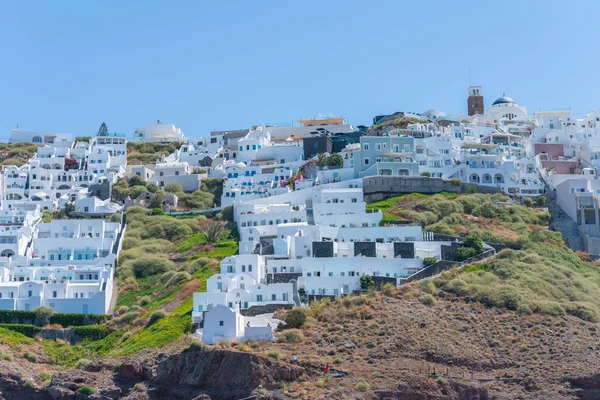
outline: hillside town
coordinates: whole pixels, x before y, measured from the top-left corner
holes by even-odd
[[[158,121],[134,132],[132,141],[149,146],[172,143],[174,151],[145,162],[128,163],[128,144],[125,133],[110,133],[104,123],[95,137],[11,130],[10,142],[14,147],[27,142],[36,146],[35,154],[21,166],[3,162],[1,184],[0,310],[33,310],[43,305],[61,313],[114,314],[117,292],[116,271],[127,222],[124,211],[133,206],[145,206],[170,215],[199,214],[231,208],[231,222],[239,234],[238,253],[221,259],[218,273],[207,278],[206,291],[193,293],[192,321],[196,336],[211,345],[224,340],[272,340],[278,321],[272,314],[277,310],[303,306],[326,297],[334,299],[362,291],[370,284],[396,286],[434,274],[474,257],[486,258],[499,247],[484,242],[468,251],[458,251],[472,245],[465,239],[426,232],[418,222],[386,221],[381,211],[367,207],[366,199],[375,200],[380,193],[399,194],[415,191],[402,188],[408,184],[438,192],[454,187],[468,192],[504,193],[516,201],[534,201],[551,195],[581,239],[582,250],[600,257],[600,184],[598,178],[600,147],[600,110],[579,119],[568,110],[527,113],[528,109],[503,93],[485,110],[482,86],[470,86],[467,95],[468,115],[453,114],[431,109],[421,113],[404,112],[375,116],[371,127],[350,125],[347,118],[322,115],[287,126],[257,125],[244,129],[211,132],[209,137],[187,138],[180,127]],[[203,181],[213,179],[223,185],[218,199],[203,210],[180,203],[181,193],[202,192]],[[155,189],[115,196],[120,183],[136,179]]]

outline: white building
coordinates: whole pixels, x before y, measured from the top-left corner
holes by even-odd
[[[104,314],[108,312],[113,292],[114,254],[110,254],[106,257],[84,263],[72,261],[68,263],[54,263],[50,265],[35,263],[26,257],[8,258],[0,258],[0,310],[32,310],[41,306],[53,308],[57,312],[67,313]]]
[[[270,341],[274,339],[273,334],[273,327],[269,325],[255,326],[250,324],[250,320],[255,320],[255,319],[242,316],[237,308],[233,309],[220,305],[213,307],[206,315],[202,335],[202,341],[207,344],[215,344],[221,341],[230,341],[237,340],[241,341],[250,340],[261,340]]]
[[[136,129],[134,135],[134,141],[139,142],[185,142],[186,139],[180,128],[176,128],[174,124],[164,124],[157,121],[159,123],[147,125],[143,128]]]

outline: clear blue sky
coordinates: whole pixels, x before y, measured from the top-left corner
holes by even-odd
[[[54,133],[95,134],[101,122],[106,121],[110,130],[132,134],[134,129],[157,120],[178,125],[190,137],[206,136],[213,129],[240,129],[259,123],[292,121],[325,112],[346,116],[354,125],[370,123],[373,115],[401,111],[423,111],[433,107],[449,112],[465,112],[470,67],[473,84],[482,85],[487,107],[504,92],[531,110],[569,108],[580,115],[600,106],[600,54],[598,50],[600,1],[346,1],[2,1],[0,7],[0,140],[6,140],[10,127]]]

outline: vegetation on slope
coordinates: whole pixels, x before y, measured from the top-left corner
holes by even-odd
[[[136,165],[153,163],[157,160],[161,159],[162,155],[167,156],[172,153],[180,147],[182,143],[177,142],[161,143],[133,142],[127,142],[127,161],[128,165]]]
[[[0,143],[0,165],[10,165],[21,166],[27,163],[30,158],[37,152],[38,147],[35,143],[20,142],[12,144],[4,143]]]
[[[551,217],[545,209],[505,203],[510,200],[507,196],[478,194],[464,195],[439,194],[432,196],[412,194],[388,199],[370,204],[369,208],[382,210],[388,219],[405,219],[418,221],[425,226],[425,230],[450,235],[473,234],[488,242],[503,244],[508,247],[486,263],[468,266],[462,270],[450,271],[435,279],[428,279],[417,284],[422,292],[432,294],[442,290],[471,298],[486,305],[504,307],[525,314],[536,312],[554,315],[570,314],[589,321],[600,321],[600,273],[595,265],[585,260],[585,255],[580,256],[566,246],[560,233],[546,229]]]
[[[389,120],[376,124],[372,125],[370,129],[376,131],[383,130],[400,129],[404,129],[410,124],[419,124],[428,123],[429,121],[411,117],[403,117]]]

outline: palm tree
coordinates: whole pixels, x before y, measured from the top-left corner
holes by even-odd
[[[207,243],[212,244],[216,243],[225,235],[226,231],[225,223],[218,221],[211,221],[204,224],[200,227],[200,230],[206,239]]]
[[[322,168],[326,166],[327,164],[327,160],[328,158],[326,154],[320,153],[318,155],[317,153],[315,164],[318,168]]]

